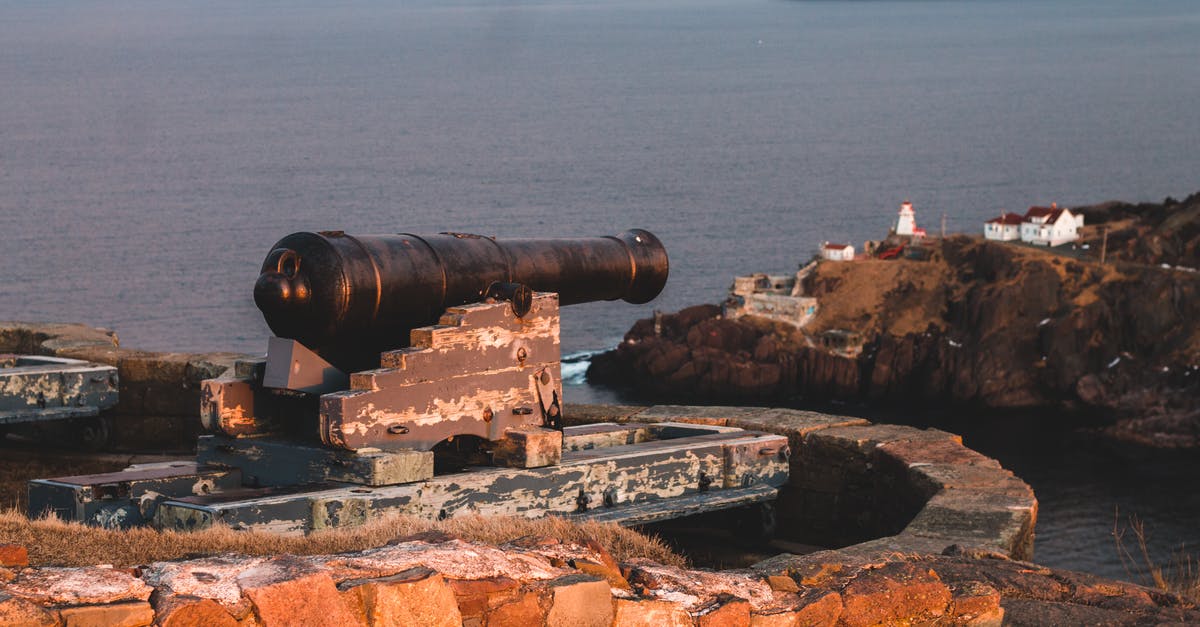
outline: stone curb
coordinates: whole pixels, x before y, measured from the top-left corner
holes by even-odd
[[[684,422],[723,425],[788,436],[792,455],[792,477],[780,496],[780,522],[832,528],[860,527],[860,538],[828,538],[827,546],[850,545],[841,550],[879,557],[888,553],[938,554],[953,546],[981,548],[1017,560],[1031,560],[1038,502],[1031,488],[998,463],[964,446],[959,436],[939,430],[871,423],[863,419],[797,410],[751,407],[656,406],[647,408],[570,405],[568,415],[580,423],[603,419],[621,422]],[[806,556],[795,556],[797,563],[804,563]]]
[[[348,625],[457,625],[509,627],[757,626],[919,624],[977,625],[1040,624],[1048,611],[1060,619],[1052,624],[1196,624],[1200,613],[1174,594],[966,550],[931,556],[888,554],[877,560],[867,551],[825,551],[801,565],[782,556],[745,570],[717,572],[672,567],[634,559],[603,575],[579,567],[612,563],[602,548],[538,537],[498,547],[444,537],[399,539],[388,546],[343,555],[252,557],[224,556],[155,564],[128,570],[103,567],[21,569],[6,583],[0,583],[0,627],[35,625],[207,626]]]
[[[782,584],[754,571],[713,572],[684,569],[635,560],[606,577],[581,571],[577,563],[602,564],[612,561],[603,549],[547,539],[497,547],[446,539],[404,541],[358,553],[331,556],[252,558],[225,557],[152,564],[131,571],[101,567],[71,568],[25,568],[9,583],[0,585],[0,626],[39,624],[141,625],[468,625],[527,626],[742,625],[857,624],[875,617],[876,590],[924,595],[921,601],[896,609],[892,615],[970,620],[979,614],[1000,615],[998,597],[971,605],[969,615],[954,609],[952,589],[920,565],[860,573],[837,585],[850,591],[806,585],[803,590],[789,578]],[[489,568],[477,570],[457,560],[458,555],[485,554]]]

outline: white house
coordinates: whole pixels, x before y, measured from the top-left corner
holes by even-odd
[[[984,234],[986,239],[1002,241],[1008,241],[1019,240],[1021,237],[1021,225],[1024,219],[1020,214],[1008,212],[1003,212],[999,217],[986,221],[984,225]]]
[[[853,261],[855,254],[854,247],[850,244],[839,244],[824,242],[821,251],[822,258],[835,261]]]
[[[1020,226],[1020,237],[1021,241],[1037,245],[1056,246],[1078,239],[1078,230],[1083,224],[1083,215],[1076,216],[1065,208],[1058,208],[1054,203],[1050,207],[1031,207],[1026,213]]]

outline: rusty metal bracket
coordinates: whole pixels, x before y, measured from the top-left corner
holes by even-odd
[[[583,488],[581,487],[575,501],[577,508],[575,513],[582,513],[587,511],[591,500],[591,497],[587,495]]]
[[[561,408],[557,388],[554,380],[548,369],[543,368],[534,374],[534,381],[537,388],[539,402],[543,419],[543,425],[560,430],[562,429],[561,418]]]

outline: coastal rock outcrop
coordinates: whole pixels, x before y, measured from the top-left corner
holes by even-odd
[[[616,350],[593,361],[590,379],[627,385],[648,396],[726,401],[859,400],[911,405],[960,404],[992,408],[1089,407],[1118,418],[1138,418],[1118,425],[1123,437],[1161,446],[1192,446],[1200,441],[1200,272],[1193,270],[1200,230],[1200,194],[1182,203],[1148,207],[1110,204],[1083,213],[1106,217],[1121,228],[1110,232],[1108,245],[1117,247],[1104,265],[1092,258],[1099,245],[1051,250],[954,235],[925,245],[933,250],[926,260],[899,259],[820,263],[804,280],[804,295],[819,298],[820,311],[804,329],[754,318],[723,319],[718,306],[702,305],[634,325]],[[1126,241],[1113,235],[1128,231],[1145,235]],[[1156,245],[1140,243],[1158,237]]]

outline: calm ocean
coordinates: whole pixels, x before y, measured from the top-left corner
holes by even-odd
[[[1125,0],[908,2],[902,1],[675,0],[330,2],[177,2],[17,2],[0,3],[0,319],[69,320],[115,328],[126,346],[162,350],[264,351],[267,330],[251,301],[251,287],[270,244],[293,230],[342,229],[352,233],[470,231],[507,237],[611,234],[632,226],[650,229],[666,243],[674,266],[666,292],[651,306],[602,303],[564,309],[564,351],[574,353],[613,346],[637,317],[721,298],[735,272],[792,270],[824,240],[859,242],[882,235],[901,200],[912,199],[924,227],[975,231],[987,217],[1039,203],[1071,204],[1184,196],[1200,188],[1200,4],[1188,0],[1131,3]],[[1071,531],[1057,517],[1111,517],[1112,503],[1060,511],[1044,498],[1037,556],[1049,564],[1123,575],[1110,539]],[[568,401],[610,398],[578,384],[567,391]]]

